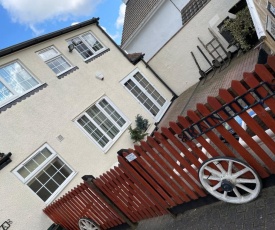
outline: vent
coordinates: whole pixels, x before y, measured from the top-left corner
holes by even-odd
[[[62,135],[58,135],[60,136],[57,136],[57,138],[60,142],[64,140],[64,137]]]

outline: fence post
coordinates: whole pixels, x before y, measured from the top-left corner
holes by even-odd
[[[94,183],[93,181],[95,178],[91,175],[86,175],[82,177],[82,178],[87,185],[101,197],[108,205],[112,207],[117,214],[133,229],[137,229],[136,228],[138,224],[139,223],[134,223],[118,208],[113,201],[106,196]]]

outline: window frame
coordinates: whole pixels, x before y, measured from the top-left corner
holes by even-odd
[[[20,94],[13,90],[6,81],[5,79],[0,76],[0,81],[13,95],[13,96],[7,99],[2,102],[0,100],[0,108],[1,108],[13,101],[30,92],[41,86],[43,84],[28,70],[29,69],[25,67],[20,60],[15,60],[8,63],[4,64],[0,66],[0,69],[5,68],[5,67],[13,64],[14,63],[18,63],[22,68],[23,69],[37,82],[37,85],[27,90]]]
[[[107,48],[91,31],[88,31],[81,34],[75,36],[71,38],[66,40],[68,44],[68,45],[72,44],[72,41],[77,38],[81,40],[87,47],[91,51],[93,52],[93,55],[87,58],[84,58],[78,50],[77,52],[84,61],[87,61],[91,59],[97,55],[107,50]],[[83,37],[87,34],[88,34],[92,35],[97,42],[99,42],[99,43],[103,48],[97,51],[95,51],[91,45],[87,43]]]
[[[35,194],[39,198],[46,204],[48,204],[52,202],[57,196],[71,181],[77,173],[57,152],[46,143],[45,143],[33,153],[26,159],[23,161],[12,171],[15,176]],[[28,184],[45,168],[53,161],[57,158],[60,159],[72,172],[64,181],[51,195],[46,201],[43,201],[41,197],[40,197],[30,188]],[[45,149],[46,147],[52,154],[41,164],[32,172],[25,178],[22,177],[18,172],[21,168],[37,155],[41,150]]]
[[[74,67],[62,53],[60,53],[58,49],[54,46],[50,46],[48,47],[43,49],[36,52],[37,54],[41,59],[48,67],[49,68],[51,69],[54,74],[56,74],[57,77],[69,71],[74,68]],[[53,61],[57,59],[58,58],[60,57],[63,58],[65,61],[70,67],[67,69],[57,74],[54,71],[48,64],[48,63]],[[51,49],[52,49],[56,52],[57,52],[56,56],[49,58],[44,60],[40,55],[41,54],[44,52]]]
[[[126,116],[107,96],[102,96],[104,97],[101,97],[87,108],[79,115],[73,120],[76,125],[88,138],[94,142],[96,146],[97,146],[105,153],[110,149],[128,128],[131,122],[130,121]],[[87,114],[87,110],[88,110],[95,105],[96,105],[99,110],[116,126],[119,130],[118,134],[113,138],[114,139],[109,138],[108,134],[101,129],[98,124],[96,124],[91,117]],[[78,121],[80,118],[84,116],[84,115],[102,132],[104,136],[106,136],[109,140],[109,142],[103,147],[86,131]],[[114,109],[126,122],[125,123],[122,127],[119,127],[115,121],[113,119],[103,108],[99,106],[99,102],[103,100],[104,98]]]
[[[167,98],[162,94],[160,92],[155,85],[151,83],[149,79],[145,77],[145,75],[138,69],[136,69],[133,71],[127,76],[122,80],[120,82],[122,85],[130,94],[153,118],[157,123],[161,118],[169,106],[171,102],[167,100]],[[159,111],[155,116],[147,109],[143,103],[139,101],[139,99],[124,85],[130,80],[132,80],[139,89],[158,107]],[[159,95],[163,97],[165,101],[162,107],[157,102],[145,89],[139,82],[138,83],[134,77],[134,75],[139,72],[142,76],[142,77],[146,79],[151,86],[159,93]]]

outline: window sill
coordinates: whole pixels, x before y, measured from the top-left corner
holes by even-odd
[[[86,64],[87,63],[88,63],[92,61],[101,56],[107,52],[111,50],[109,49],[109,48],[102,51],[101,52],[96,54],[89,58],[84,60]]]
[[[57,75],[57,78],[60,79],[64,77],[78,69],[80,69],[76,66],[72,67],[62,73]]]
[[[10,158],[12,154],[10,153],[6,154],[3,158],[0,159],[0,170],[10,163],[12,160]]]
[[[1,107],[0,105],[0,113],[7,110],[8,108],[12,108],[11,107],[19,102],[23,101],[24,100],[28,97],[29,97],[39,91],[48,86],[47,85],[46,83],[39,85],[33,89],[29,91],[24,94],[17,97],[7,103],[2,105]]]

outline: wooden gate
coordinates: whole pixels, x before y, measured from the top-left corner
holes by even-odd
[[[77,222],[80,217],[87,217],[92,219],[104,229],[118,225],[128,220],[135,222],[148,218],[169,213],[168,209],[182,203],[204,197],[206,193],[200,184],[197,171],[203,162],[210,158],[220,156],[227,156],[242,159],[255,169],[261,177],[265,178],[275,173],[275,114],[275,100],[274,96],[275,88],[275,57],[268,57],[268,65],[256,65],[254,73],[244,73],[242,81],[232,81],[231,89],[220,89],[218,97],[208,97],[207,104],[197,104],[197,111],[188,111],[186,117],[179,116],[177,122],[170,121],[169,127],[162,127],[160,131],[155,132],[153,137],[147,137],[147,141],[142,141],[132,149],[125,149],[118,152],[119,165],[93,180],[93,184],[124,214],[118,214],[104,198],[85,183],[80,185],[43,210],[54,222],[62,225],[68,229],[77,229]],[[235,120],[237,116],[246,124],[245,128]],[[251,116],[250,111],[254,111],[255,117]]]

